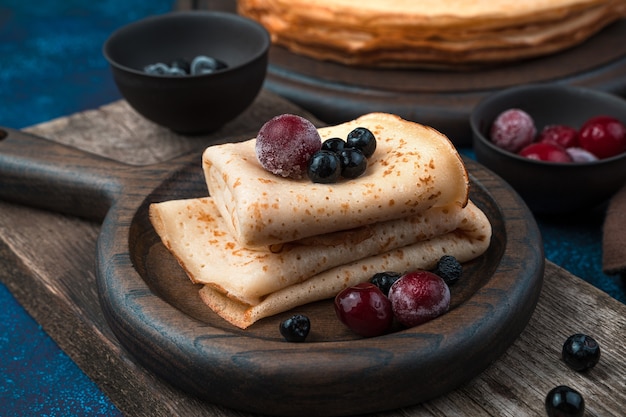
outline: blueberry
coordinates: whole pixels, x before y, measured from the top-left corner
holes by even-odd
[[[339,152],[339,156],[341,165],[341,174],[344,178],[349,179],[357,178],[364,173],[367,167],[367,159],[359,149],[347,148]]]
[[[216,71],[225,67],[225,65],[216,59],[212,57],[201,55],[199,55],[192,60],[190,67],[190,73],[193,75],[200,75],[205,74],[212,73]]]
[[[179,69],[183,71],[187,74],[190,74],[190,62],[185,59],[181,58],[175,60],[171,62],[170,68],[175,68]]]
[[[432,272],[444,279],[447,285],[451,285],[457,282],[460,278],[462,274],[462,266],[458,260],[454,256],[448,255],[443,255],[439,260],[435,268]]]
[[[591,337],[584,334],[574,334],[567,338],[562,349],[562,357],[565,363],[572,369],[576,371],[584,371],[592,368],[598,363],[601,354],[599,344]]]
[[[156,63],[148,65],[144,67],[144,72],[151,75],[167,75],[169,71],[169,67],[166,64],[158,62],[160,63]]]
[[[289,342],[304,342],[309,333],[310,329],[310,321],[308,317],[304,315],[300,314],[295,314],[290,318],[280,323],[279,329],[282,336]]]
[[[400,278],[402,274],[397,272],[390,271],[387,271],[374,274],[370,280],[370,282],[378,287],[384,295],[388,296],[389,290],[392,285]]]
[[[554,388],[547,394],[545,401],[545,407],[548,417],[583,417],[585,406],[584,400],[581,394],[570,387],[562,385]]]
[[[330,138],[326,140],[322,143],[321,148],[322,150],[326,150],[338,153],[346,147],[346,141],[340,138],[336,137],[332,138]]]
[[[372,132],[368,129],[364,127],[357,127],[348,134],[347,139],[347,146],[353,148],[359,149],[364,154],[367,159],[372,156],[376,148],[376,141],[375,137]]]
[[[317,183],[323,183],[325,184],[337,182],[341,174],[341,163],[338,155],[330,151],[321,150],[314,153],[311,157],[308,163],[308,175],[312,182]]]

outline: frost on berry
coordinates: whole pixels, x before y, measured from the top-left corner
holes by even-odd
[[[317,130],[311,122],[299,116],[290,114],[284,114],[272,118],[262,126],[257,135],[255,148],[258,162],[267,170],[279,176],[296,179],[300,179],[306,175],[308,162],[311,156],[321,148],[321,139]]]
[[[490,135],[490,139],[495,145],[511,152],[515,153],[533,142],[537,132],[534,121],[530,115],[522,110],[513,108],[505,111],[498,115],[491,126]]]
[[[391,287],[389,293],[389,297],[395,317],[403,326],[412,327],[424,323],[437,317],[448,311],[450,303],[451,294],[448,286],[442,278],[431,272],[419,270],[407,273],[395,282]]]
[[[578,131],[574,128],[570,126],[556,124],[558,125],[549,125],[544,127],[540,133],[538,139],[539,142],[547,142],[556,144],[564,148],[577,147],[578,145]]]

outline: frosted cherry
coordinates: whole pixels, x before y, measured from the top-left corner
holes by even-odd
[[[265,169],[279,176],[296,179],[300,179],[306,175],[308,162],[311,156],[321,148],[321,139],[314,125],[308,120],[300,116],[289,114],[282,114],[271,119],[262,126],[257,135],[256,142],[256,155],[259,162]]]
[[[534,121],[530,115],[524,111],[520,109],[513,108],[505,111],[498,115],[491,127],[490,133],[490,137],[493,143],[501,148],[515,153],[522,149],[533,142],[537,133]]]

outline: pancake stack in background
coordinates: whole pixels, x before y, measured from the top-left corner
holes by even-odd
[[[404,272],[416,269],[431,269],[444,254],[455,256],[462,263],[482,255],[490,245],[491,226],[485,214],[469,200],[469,179],[462,160],[450,141],[434,129],[385,113],[372,113],[342,124],[318,129],[321,138],[344,137],[356,127],[366,127],[376,135],[377,147],[361,177],[332,184],[316,184],[306,178],[297,180],[276,176],[262,167],[255,154],[255,140],[211,146],[203,153],[203,168],[208,190],[206,198],[166,201],[150,205],[150,219],[162,241],[194,283],[201,284],[200,297],[215,313],[237,327],[246,328],[261,319],[309,303],[333,297],[344,288],[369,280],[376,273],[386,271]]]
[[[238,12],[261,23],[270,32],[273,42],[295,53],[321,60],[332,61],[352,66],[399,68],[414,67],[473,67],[521,60],[555,53],[580,44],[610,24],[626,16],[626,0],[349,0],[238,0]]]

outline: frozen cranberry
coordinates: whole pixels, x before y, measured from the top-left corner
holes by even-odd
[[[393,313],[390,301],[381,291],[377,286],[369,282],[365,282],[342,290],[335,298],[334,305],[337,316],[342,323],[343,323],[355,333],[365,337],[371,337],[381,335],[389,331],[393,322]]]
[[[623,123],[615,118],[607,116],[600,116],[589,119],[581,128],[579,134],[580,146],[595,155],[600,159],[614,156],[626,151],[626,128]]]
[[[403,326],[412,327],[424,323],[435,318],[448,311],[450,303],[450,291],[448,286],[442,278],[431,272],[423,270],[417,270],[404,275],[391,286],[389,293],[389,297],[395,317]]]
[[[555,144],[542,142],[544,143],[534,143],[522,149],[519,153],[519,155],[532,159],[550,162],[572,162],[572,157],[567,153],[565,149]]]
[[[574,162],[591,162],[599,160],[595,155],[584,149],[579,147],[571,147],[566,149],[566,151],[570,156]]]
[[[265,169],[277,175],[297,179],[302,178],[306,173],[310,157],[321,148],[321,139],[317,130],[311,122],[299,116],[290,114],[284,114],[272,118],[262,126],[257,135],[255,151],[258,160]]]
[[[539,134],[537,141],[540,142],[554,143],[564,148],[568,148],[578,146],[578,132],[575,128],[565,125],[548,125],[542,129],[542,130]]]
[[[499,114],[491,126],[490,135],[491,141],[497,146],[501,148],[515,153],[534,141],[536,133],[536,129],[534,121],[530,115],[521,109],[510,109]]]

